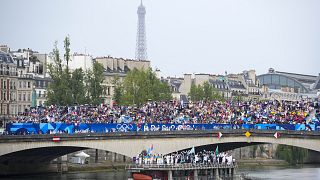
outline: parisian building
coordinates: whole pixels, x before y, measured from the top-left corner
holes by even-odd
[[[10,51],[3,47],[0,49],[5,51],[0,51],[0,104],[1,102],[0,111],[1,115],[13,115],[18,113],[18,111],[17,104],[18,104],[16,96],[17,96],[17,88],[18,80],[17,67],[12,56],[7,52]]]

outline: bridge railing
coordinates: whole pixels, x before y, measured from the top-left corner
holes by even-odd
[[[208,163],[207,164],[203,163],[179,163],[175,164],[127,164],[125,168],[125,169],[130,170],[137,170],[156,169],[197,169],[210,169],[229,168],[233,168],[237,167],[237,165],[236,163],[226,164]]]

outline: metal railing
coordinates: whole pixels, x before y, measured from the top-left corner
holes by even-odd
[[[230,168],[234,168],[238,167],[236,163],[228,164],[206,163],[208,164],[202,163],[178,163],[176,164],[127,164],[125,168],[127,170],[149,170],[166,169],[170,170],[170,169],[175,170],[179,170],[185,169],[183,170],[198,169],[213,169]]]

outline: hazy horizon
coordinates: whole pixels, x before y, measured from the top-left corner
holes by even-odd
[[[215,0],[177,0],[173,1],[165,0],[158,1],[144,0],[143,3],[146,8],[146,20],[147,52],[153,68],[159,68],[165,76],[181,76],[185,73],[207,73],[212,74],[239,73],[245,70],[255,69],[258,74],[266,73],[270,67],[278,71],[315,75],[319,74],[320,60],[320,10],[320,1],[314,0],[263,0],[259,1],[249,0],[227,0],[223,1]],[[110,56],[129,59],[134,59],[135,53],[137,22],[137,9],[141,0],[58,0],[54,1],[32,0],[23,1],[15,0],[2,0],[0,15],[2,19],[0,30],[0,44],[8,45],[12,50],[30,48],[41,53],[49,53],[53,48],[53,44],[57,40],[62,51],[64,37],[69,35],[71,40],[71,52],[88,53],[94,57],[101,56]]]

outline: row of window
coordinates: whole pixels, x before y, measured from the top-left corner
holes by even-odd
[[[16,99],[15,94],[16,93],[12,92],[7,93],[5,90],[4,92],[0,93],[0,100],[3,101],[15,101]]]
[[[6,65],[0,64],[0,75],[7,75],[16,76],[17,74],[17,69],[16,67],[12,67],[8,65]]]
[[[292,79],[281,75],[273,74],[266,74],[268,75],[263,75],[258,77],[259,80],[261,84],[268,85],[269,87],[270,88],[275,89],[279,89],[282,87],[291,87],[297,89],[301,89],[302,92],[306,92],[306,88],[302,85],[298,83]]]
[[[11,89],[16,89],[16,86],[15,81],[11,80],[9,80],[9,86],[7,86],[7,82],[8,83],[6,79],[1,79],[0,82],[0,88],[3,89],[8,89],[6,88]]]
[[[19,93],[18,96],[18,101],[31,101],[31,93]]]
[[[30,89],[31,88],[31,84],[33,84],[29,81],[19,81],[19,86],[20,90],[22,88],[29,88]]]

